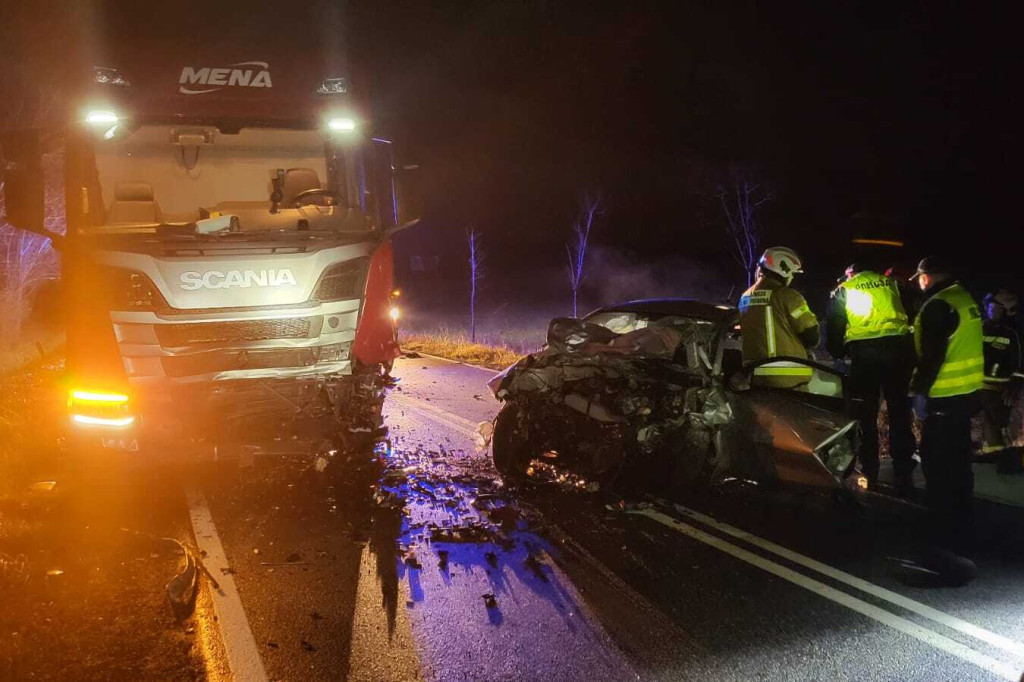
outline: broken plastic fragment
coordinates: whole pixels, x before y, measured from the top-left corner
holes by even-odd
[[[473,437],[477,452],[482,452],[489,446],[494,430],[492,422],[480,422]]]

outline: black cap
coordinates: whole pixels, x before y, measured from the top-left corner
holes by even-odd
[[[917,271],[909,280],[913,280],[923,274],[933,275],[934,274],[950,274],[950,266],[946,259],[940,256],[933,255],[925,258],[920,261],[917,267]]]

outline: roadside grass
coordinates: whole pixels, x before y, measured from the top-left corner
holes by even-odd
[[[0,373],[0,501],[20,491],[36,476],[52,470],[58,454],[57,434],[53,428],[60,422],[63,406],[59,396],[59,377],[63,368],[59,354],[48,353],[47,358],[40,358],[35,350],[35,357],[32,361]]]
[[[436,333],[428,335],[419,334],[403,336],[401,340],[401,346],[404,351],[420,352],[453,360],[500,370],[516,362],[527,353],[518,348],[513,348],[503,344],[495,345],[491,343],[471,342],[465,335]]]
[[[62,350],[64,342],[64,336],[62,332],[29,328],[15,341],[0,340],[0,377],[17,372],[22,369],[35,363],[44,357],[50,357],[59,354]]]

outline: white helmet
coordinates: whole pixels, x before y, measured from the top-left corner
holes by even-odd
[[[801,259],[793,250],[786,247],[769,247],[759,259],[759,267],[774,273],[783,278],[788,285],[795,274],[803,272]]]

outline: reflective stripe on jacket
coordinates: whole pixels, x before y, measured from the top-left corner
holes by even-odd
[[[1021,369],[1021,351],[1018,334],[1013,325],[1003,320],[997,321],[990,320],[985,322],[983,329],[984,354],[985,362],[984,376],[985,388],[1002,390]]]
[[[808,330],[817,329],[818,321],[800,293],[777,280],[767,277],[762,277],[742,295],[739,303],[743,362],[747,364],[774,357],[808,358],[807,350],[800,336]],[[798,385],[809,381],[812,371],[810,367],[782,361],[755,368],[754,377],[766,380],[758,382],[785,387]]]
[[[915,322],[914,336],[917,353],[921,353],[922,324],[921,317],[925,309],[936,300],[941,300],[951,307],[958,317],[957,327],[947,340],[945,357],[936,378],[928,392],[928,397],[939,398],[969,394],[982,388],[984,377],[983,331],[980,310],[971,295],[958,283],[939,291],[925,303]]]
[[[863,271],[839,285],[843,290],[845,302],[846,327],[844,341],[848,342],[892,336],[902,336],[909,332],[908,316],[904,310],[896,283],[889,278],[871,271]]]

